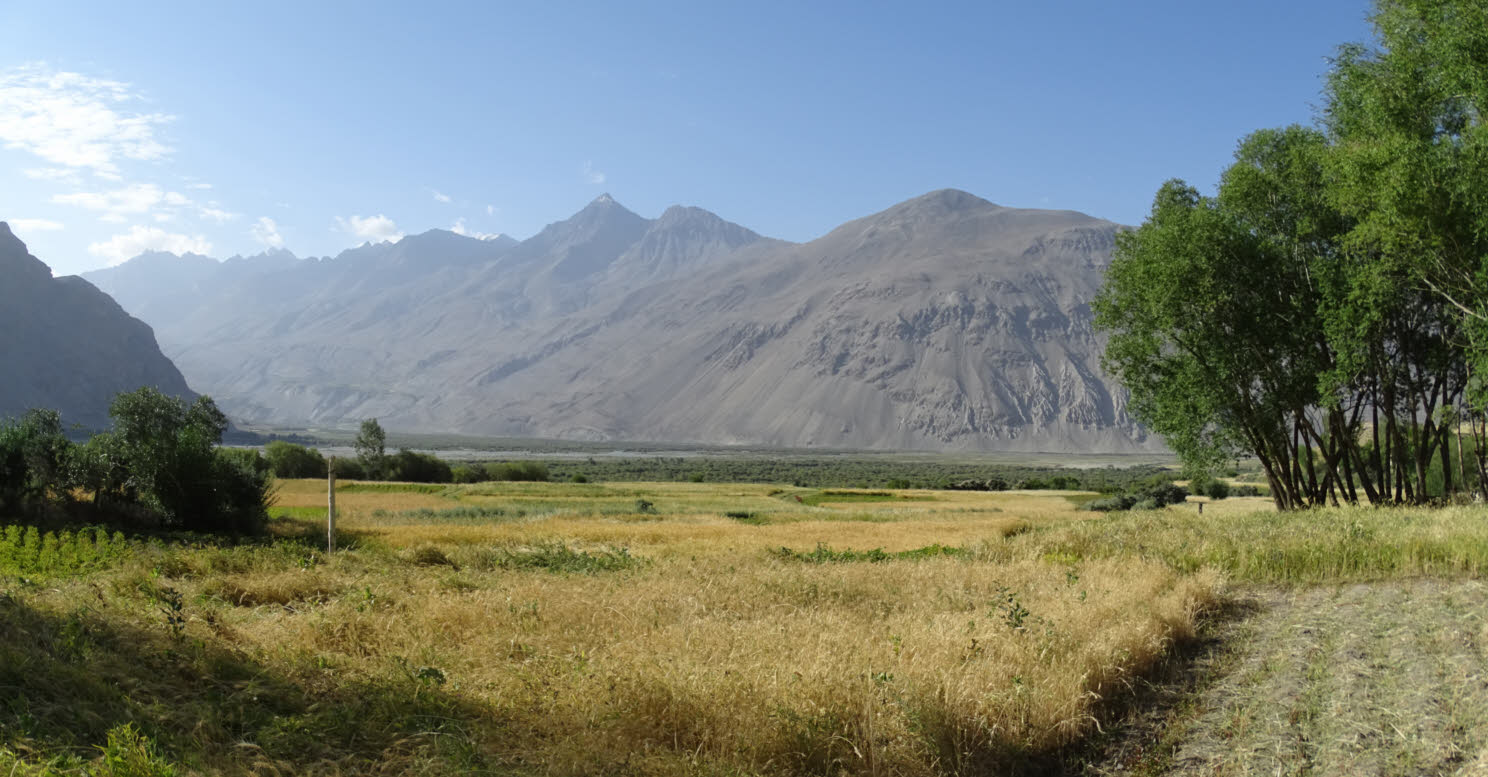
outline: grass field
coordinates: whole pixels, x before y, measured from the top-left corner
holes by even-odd
[[[1488,563],[1488,534],[1481,510],[1364,510],[1278,515],[1260,498],[1142,513],[1080,513],[1073,493],[817,489],[741,484],[649,483],[564,484],[511,483],[405,488],[344,483],[338,494],[341,552],[324,554],[324,483],[290,480],[279,485],[271,541],[234,545],[194,538],[148,539],[88,531],[57,536],[11,529],[0,541],[0,767],[6,774],[973,774],[1038,772],[1113,716],[1137,681],[1192,637],[1232,593],[1258,583],[1296,591],[1318,583],[1477,578]]]

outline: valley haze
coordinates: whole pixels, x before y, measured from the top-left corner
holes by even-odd
[[[301,259],[284,250],[220,262],[204,256],[151,253],[82,276],[147,323],[196,390],[214,397],[232,418],[254,425],[344,427],[374,416],[391,430],[583,440],[650,440],[708,444],[948,451],[1154,452],[1162,446],[1126,413],[1125,394],[1100,368],[1103,338],[1092,329],[1089,302],[1099,288],[1119,225],[1075,212],[1005,208],[958,190],[939,190],[840,226],[817,240],[799,244],[768,238],[699,208],[673,206],[653,220],[635,214],[607,194],[525,241],[474,238],[440,230],[350,249],[331,259]]]

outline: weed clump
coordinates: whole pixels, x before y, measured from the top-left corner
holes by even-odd
[[[833,550],[820,542],[813,551],[804,553],[785,547],[768,551],[770,555],[783,561],[817,564],[829,563],[862,562],[874,563],[897,560],[919,560],[940,557],[966,557],[970,552],[965,548],[934,544],[914,549],[889,553],[881,548],[864,551],[852,550]]]

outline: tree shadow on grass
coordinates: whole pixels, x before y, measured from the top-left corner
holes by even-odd
[[[443,672],[427,667],[391,666],[385,677],[352,680],[328,663],[314,659],[276,671],[213,641],[171,636],[166,618],[160,631],[113,624],[81,609],[65,617],[38,610],[16,597],[0,593],[0,756],[6,748],[28,761],[82,774],[84,763],[97,758],[112,732],[128,724],[152,741],[164,758],[192,772],[263,773],[465,773],[492,769],[489,745],[502,739],[501,725],[484,709],[445,688]]]

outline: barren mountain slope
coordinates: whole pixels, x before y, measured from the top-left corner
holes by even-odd
[[[1088,307],[1109,257],[1116,225],[1074,212],[1004,209],[963,192],[947,190],[912,199],[801,246],[770,240],[697,209],[673,207],[657,220],[642,219],[606,196],[537,236],[484,261],[411,260],[410,267],[426,267],[389,284],[374,277],[317,281],[304,272],[281,294],[272,289],[287,278],[264,274],[231,304],[204,304],[180,325],[162,330],[162,341],[191,377],[243,420],[292,424],[346,424],[375,415],[391,428],[563,437],[918,449],[1114,451],[1157,447],[1125,413],[1124,394],[1106,384]]]
[[[77,424],[96,429],[108,426],[108,407],[116,394],[149,385],[174,396],[195,397],[179,371],[161,352],[150,327],[126,313],[115,301],[86,281],[74,276],[53,279],[47,266],[31,254],[4,222],[0,222],[0,365],[0,417],[17,416],[31,408],[58,409],[66,425]]]
[[[1070,212],[1006,210],[961,192],[937,192],[844,226],[813,243],[746,252],[710,274],[641,291],[615,307],[572,320],[506,360],[486,366],[466,353],[452,357],[471,378],[442,399],[445,407],[467,407],[459,426],[483,432],[567,437],[668,439],[734,443],[940,449],[1123,450],[1156,445],[1126,416],[1123,395],[1107,387],[1099,366],[1101,343],[1090,328],[1089,302],[1110,252],[1115,225]]]

